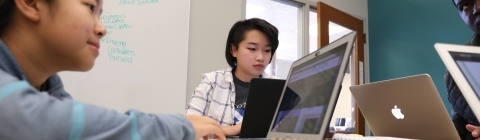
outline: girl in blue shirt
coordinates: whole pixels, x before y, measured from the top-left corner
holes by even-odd
[[[99,54],[99,40],[105,35],[106,31],[99,19],[102,9],[103,0],[0,0],[0,139],[44,139],[48,140],[67,139],[75,140],[80,139],[162,139],[166,140],[177,139],[194,140],[212,134],[221,139],[225,139],[223,132],[218,124],[212,119],[204,117],[162,114],[149,114],[134,110],[124,113],[120,113],[104,108],[76,101],[64,90],[63,85],[57,73],[61,71],[88,71],[93,67],[95,60]]]

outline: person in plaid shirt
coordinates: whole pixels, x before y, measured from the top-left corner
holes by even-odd
[[[238,135],[240,131],[243,114],[248,94],[250,80],[254,78],[278,78],[264,72],[265,68],[270,62],[279,44],[278,37],[278,32],[277,28],[265,20],[257,18],[253,18],[236,22],[231,29],[228,35],[225,52],[226,59],[231,68],[219,70],[201,75],[201,83],[196,87],[191,99],[186,108],[185,115],[192,115],[207,116],[217,121],[221,125],[225,135],[230,136]]]

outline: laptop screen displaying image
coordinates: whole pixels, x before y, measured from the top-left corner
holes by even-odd
[[[480,68],[480,54],[473,53],[457,52],[449,51],[450,54],[468,82],[476,94],[479,99],[480,97],[480,72],[478,71]]]
[[[293,68],[290,73],[285,91],[280,103],[279,110],[276,115],[275,121],[272,128],[272,132],[296,133],[311,134],[318,134],[321,128],[325,114],[327,108],[338,76],[343,58],[347,47],[347,43],[345,43],[306,62]]]

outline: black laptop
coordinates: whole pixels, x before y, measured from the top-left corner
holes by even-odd
[[[269,132],[269,128],[271,124],[285,84],[285,80],[279,79],[255,78],[251,80],[250,85],[249,91],[246,103],[244,115],[243,116],[242,127],[238,138],[265,138]]]

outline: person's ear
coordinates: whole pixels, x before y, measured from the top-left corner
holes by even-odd
[[[47,10],[48,6],[48,4],[46,1],[42,0],[14,0],[15,4],[20,15],[21,15],[27,19],[32,21],[35,22],[39,21],[41,16],[41,11]]]
[[[231,47],[231,52],[233,57],[237,57],[238,49],[239,48],[235,47],[236,46],[232,44]]]

